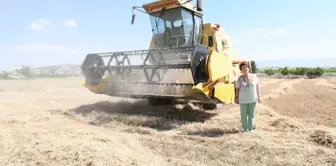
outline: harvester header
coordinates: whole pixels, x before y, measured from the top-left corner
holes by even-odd
[[[208,106],[223,103],[227,104],[232,103],[235,94],[234,85],[235,77],[234,77],[236,65],[241,62],[235,59],[236,53],[232,50],[229,36],[225,33],[223,28],[219,24],[211,23],[203,24],[203,9],[201,0],[197,0],[196,6],[194,7],[191,0],[160,0],[154,2],[145,4],[140,7],[133,7],[132,23],[133,25],[135,16],[134,9],[148,14],[151,26],[152,36],[148,49],[117,52],[97,53],[88,54],[85,59],[82,65],[82,70],[85,77],[84,86],[95,93],[118,97],[141,98],[146,98],[151,105],[166,104],[174,102],[186,102],[201,103]],[[139,9],[143,7],[144,11]]]

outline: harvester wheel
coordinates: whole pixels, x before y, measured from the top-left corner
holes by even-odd
[[[207,110],[213,110],[217,109],[217,105],[215,104],[203,104],[202,107]]]
[[[168,105],[172,104],[172,100],[171,99],[163,98],[147,98],[149,105],[153,106]]]

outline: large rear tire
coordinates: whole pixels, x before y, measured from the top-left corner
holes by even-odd
[[[223,104],[203,104],[202,107],[207,110],[214,110],[219,109],[223,107]]]
[[[149,104],[149,105],[154,106],[166,105],[170,105],[172,104],[172,100],[168,98],[147,98],[147,100]]]

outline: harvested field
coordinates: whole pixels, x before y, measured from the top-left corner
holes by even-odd
[[[263,104],[269,105],[279,113],[291,117],[298,118],[312,125],[316,124],[317,125],[321,124],[333,127],[336,127],[336,90],[331,83],[324,79],[318,79],[316,80],[306,80],[302,83],[293,85],[290,87],[295,91],[282,96],[272,100],[268,100]],[[285,102],[289,100],[291,102]]]
[[[253,133],[241,134],[240,114],[238,105],[230,105],[214,111],[206,111],[194,105],[183,105],[152,107],[142,100],[125,99],[93,94],[79,84],[82,78],[57,78],[59,79],[12,80],[0,82],[0,123],[1,127],[0,138],[0,165],[85,165],[89,166],[112,165],[139,165],[143,166],[158,165],[162,166],[179,165],[201,166],[206,165],[306,165],[336,165],[336,78],[302,79],[279,79],[261,78],[261,91],[264,99],[258,106],[256,121],[257,130]]]

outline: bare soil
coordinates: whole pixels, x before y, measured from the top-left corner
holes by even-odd
[[[183,105],[151,107],[146,100],[138,100],[118,98],[94,94],[80,85],[81,78],[60,78],[56,79],[16,80],[0,80],[0,165],[84,165],[88,166],[103,165],[135,165],[152,166],[188,165],[192,166],[207,165],[320,165],[336,165],[336,78],[302,79],[281,79],[261,78],[262,103],[258,104],[256,123],[257,130],[252,133],[242,133],[241,128],[239,106],[235,104],[226,106],[214,111],[204,110],[191,104]]]

